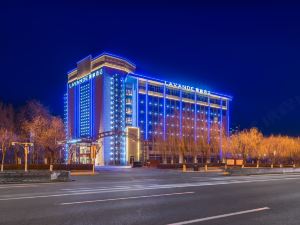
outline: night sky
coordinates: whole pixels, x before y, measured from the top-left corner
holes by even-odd
[[[137,65],[137,72],[159,78],[228,94],[233,96],[231,116],[231,127],[239,126],[241,129],[256,126],[266,134],[284,134],[300,136],[300,6],[295,4],[263,3],[259,1],[242,1],[229,3],[225,1],[197,4],[186,1],[186,5],[161,3],[143,4],[136,2],[121,3],[105,1],[75,3],[70,1],[63,4],[19,3],[0,5],[0,75],[1,79],[0,94],[1,100],[18,106],[31,99],[37,99],[50,108],[55,115],[63,115],[63,95],[66,89],[67,72],[75,67],[77,61],[90,54],[94,56],[106,51],[129,59]]]

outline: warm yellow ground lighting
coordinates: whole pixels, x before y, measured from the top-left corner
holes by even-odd
[[[127,132],[126,141],[126,153],[127,163],[129,160],[129,138],[131,137],[127,137],[130,135],[130,131],[128,130],[133,129],[135,129],[137,132],[137,140],[133,140],[135,139],[132,140],[137,142],[137,149],[136,154],[133,154],[137,157],[137,161],[140,161],[140,129],[137,127],[126,127],[126,134]],[[131,153],[132,155],[132,152]]]

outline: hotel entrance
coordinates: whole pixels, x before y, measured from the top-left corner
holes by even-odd
[[[136,162],[139,162],[140,160],[140,132],[139,128],[135,127],[127,127],[126,130],[126,152],[127,164],[129,165],[133,165],[135,161]]]

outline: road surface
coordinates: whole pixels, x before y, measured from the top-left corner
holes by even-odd
[[[288,175],[267,175],[240,177],[223,176],[217,173],[182,173],[177,171],[165,170],[135,168],[137,169],[123,169],[112,171],[102,171],[94,176],[73,176],[74,181],[65,183],[35,184],[18,184],[0,185],[0,224],[7,225],[51,225],[55,224],[62,225],[86,225],[99,224],[108,225],[112,224],[119,225],[134,224],[138,225],[151,224],[157,225],[178,224],[189,224],[214,225],[218,224],[257,225],[261,224],[284,225],[300,225],[300,174]]]

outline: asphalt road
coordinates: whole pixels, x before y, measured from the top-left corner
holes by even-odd
[[[18,184],[0,185],[0,224],[7,225],[15,224],[50,225],[56,224],[61,225],[118,224],[122,225],[129,224],[163,224],[199,224],[208,225],[224,224],[251,225],[268,224],[277,225],[300,224],[300,174],[288,175],[270,175],[239,177],[228,177],[215,173],[183,173],[176,171],[137,168],[114,171],[102,171],[94,176],[77,176],[72,178],[76,181],[64,183],[38,184]]]

